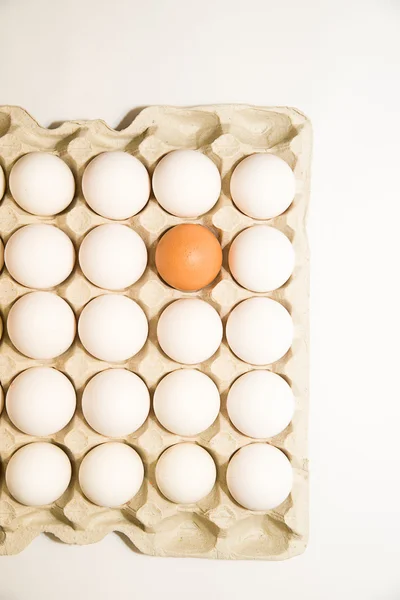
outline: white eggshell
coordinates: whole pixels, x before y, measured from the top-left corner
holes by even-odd
[[[293,417],[294,409],[294,398],[291,388],[283,378],[273,372],[262,370],[248,372],[237,379],[230,388],[227,399],[227,409],[229,417],[235,427],[245,435],[254,438],[270,438],[282,432],[288,425]]]
[[[145,344],[148,333],[148,323],[144,312],[136,302],[123,295],[102,295],[90,301],[84,308],[79,318],[78,325],[78,331],[81,342],[88,352],[98,359],[111,362],[119,362],[127,360],[138,353]]]
[[[199,501],[210,493],[215,485],[216,477],[216,467],[213,459],[209,453],[203,448],[196,444],[190,442],[177,444],[168,448],[160,457],[156,465],[155,475],[157,484],[161,492],[166,498],[175,503],[182,504],[191,504]]]
[[[123,437],[135,432],[146,421],[150,408],[150,394],[143,380],[132,372],[124,369],[109,369],[97,374],[89,381],[84,390],[82,398],[82,409],[85,419],[93,429],[102,435],[109,437]]]
[[[27,212],[40,216],[51,216],[60,213],[72,202],[75,191],[75,182],[73,174],[67,164],[57,156],[43,152],[31,152],[21,157],[15,164],[11,170],[9,180],[10,191],[16,203]]]
[[[243,447],[233,455],[228,465],[226,478],[229,490],[235,500],[246,509],[257,511],[265,511],[270,510],[278,506],[287,498],[291,491],[293,482],[293,474],[291,465],[285,454],[277,448],[265,443],[253,443]]]
[[[101,288],[111,290],[122,290],[134,284],[144,273],[147,263],[147,250],[142,238],[132,229],[122,224],[104,224],[90,231],[83,240],[79,252],[79,262],[84,275],[95,285]]]
[[[46,289],[51,288],[63,282],[71,274],[75,261],[75,250],[70,238],[61,230],[54,226],[46,224],[32,224],[21,228],[14,233],[7,242],[5,250],[5,262],[10,275],[19,283],[27,287],[38,289]]]
[[[178,300],[169,305],[162,313],[158,321],[157,332],[158,341],[163,351],[172,359],[183,364],[198,364],[210,358],[217,350],[221,343],[223,331],[221,320],[216,310],[209,304],[202,300],[194,298],[187,298]]]
[[[293,325],[291,317],[287,310],[279,303],[269,298],[255,297],[243,301],[234,308],[227,318],[226,333],[228,344],[234,354],[245,362],[256,365],[265,365],[275,362],[285,355],[292,343],[293,337]]]
[[[7,321],[7,329],[11,341],[18,351],[30,358],[37,359],[51,359],[63,354],[72,344],[75,336],[76,328],[75,316],[67,302],[55,294],[48,292],[31,292],[19,298],[11,308]]]
[[[232,275],[239,284],[251,291],[258,292],[269,292],[281,287],[291,276],[294,266],[295,256],[292,244],[282,232],[266,225],[257,225],[249,228],[241,232],[233,241],[230,247],[228,256],[229,266]]]
[[[263,220],[273,218],[283,213],[290,205],[294,198],[296,190],[295,176],[289,165],[283,159],[271,154],[253,154],[242,160],[235,169],[231,177],[230,188],[232,199],[239,210],[250,217]]]
[[[95,157],[87,166],[82,177],[82,189],[86,201],[93,211],[106,218],[116,220],[122,220],[132,217],[142,210],[148,201],[150,193],[150,178],[145,166],[135,157],[125,152],[119,151],[105,152]]]
[[[40,436],[52,435],[65,427],[73,417],[76,406],[76,394],[73,386],[65,375],[53,368],[39,367],[33,367],[19,374],[12,382],[8,390],[6,398],[6,409],[11,422],[21,431],[29,435]]]
[[[106,507],[116,507],[124,504],[131,500],[139,491],[143,482],[144,474],[144,466],[139,454],[132,448],[126,444],[117,442],[109,442],[93,448],[83,459],[79,469],[79,483],[83,493],[92,503]]]
[[[152,179],[153,191],[158,202],[166,211],[176,216],[188,218],[199,216],[209,211],[216,203],[221,192],[221,179],[218,169],[211,159],[198,151],[182,149],[173,151],[164,156],[155,168]]]
[[[0,167],[0,201],[3,197],[5,192],[6,186],[6,180],[4,172],[1,166]]]
[[[209,428],[218,416],[220,405],[220,398],[217,386],[208,376],[194,369],[181,369],[170,373],[162,379],[155,390],[153,404],[156,417],[165,428],[173,433],[184,436],[194,436]]]
[[[55,444],[44,442],[35,442],[22,447],[13,454],[7,466],[5,477],[7,487],[11,495],[20,503],[29,506],[40,506],[50,504],[56,501],[67,489],[71,479],[71,463],[66,453]]]

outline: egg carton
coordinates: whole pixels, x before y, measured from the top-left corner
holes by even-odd
[[[6,393],[12,379],[23,370],[36,365],[53,366],[68,376],[76,388],[78,400],[76,415],[62,431],[46,438],[36,438],[22,433],[13,426],[4,410],[0,419],[0,456],[2,465],[0,483],[0,554],[20,553],[38,534],[44,532],[70,544],[86,544],[98,541],[112,531],[125,535],[133,549],[149,555],[202,557],[226,559],[284,559],[301,553],[306,547],[308,531],[308,473],[307,450],[308,377],[308,302],[309,258],[305,226],[309,192],[311,133],[309,121],[297,110],[285,107],[267,108],[242,105],[217,105],[188,108],[157,106],[144,108],[126,129],[117,132],[101,120],[66,122],[54,129],[42,128],[23,108],[0,106],[0,162],[7,175],[18,158],[31,151],[46,151],[60,156],[72,169],[77,185],[74,201],[64,212],[54,217],[42,218],[28,214],[18,207],[8,191],[0,205],[0,233],[5,243],[14,231],[23,225],[41,222],[54,224],[70,236],[77,250],[86,233],[95,226],[108,221],[90,210],[84,200],[81,189],[82,172],[90,160],[102,151],[123,150],[139,158],[152,174],[158,160],[169,151],[184,148],[200,150],[212,159],[219,168],[222,179],[222,192],[216,205],[206,214],[190,221],[206,225],[216,234],[223,248],[223,267],[217,279],[207,288],[195,293],[184,293],[170,288],[158,277],[154,262],[155,247],[158,239],[169,227],[185,221],[166,213],[152,195],[148,204],[140,213],[124,222],[140,234],[149,250],[149,265],[142,278],[123,293],[138,302],[149,320],[149,339],[139,354],[122,364],[108,364],[91,357],[77,339],[66,353],[54,360],[36,361],[22,356],[11,344],[5,329],[0,346],[0,380]],[[266,368],[283,376],[290,384],[295,395],[296,409],[292,422],[281,434],[267,441],[285,452],[294,470],[293,490],[287,500],[275,510],[264,512],[245,510],[234,501],[226,487],[226,469],[230,458],[237,449],[254,441],[238,432],[228,419],[226,408],[227,390],[238,376],[257,367],[242,362],[230,351],[225,336],[216,355],[196,367],[214,379],[221,394],[221,411],[215,423],[196,438],[183,438],[168,432],[157,421],[152,411],[140,430],[120,440],[137,449],[145,464],[145,481],[138,495],[122,507],[112,509],[96,506],[84,497],[79,487],[77,472],[82,458],[91,448],[109,440],[91,429],[83,417],[81,407],[82,390],[93,375],[107,368],[121,366],[140,374],[153,394],[156,385],[166,373],[184,366],[172,361],[161,351],[156,338],[157,319],[164,307],[172,301],[184,297],[199,297],[208,302],[218,311],[225,326],[228,314],[239,301],[257,295],[272,297],[282,303],[291,313],[294,324],[293,346],[282,359]],[[297,259],[293,275],[283,287],[269,294],[254,294],[242,288],[233,280],[227,265],[227,254],[231,241],[240,231],[258,222],[237,211],[230,197],[229,182],[233,168],[245,156],[257,152],[270,152],[283,158],[294,169],[298,189],[293,204],[284,214],[267,222],[286,234],[293,244]],[[20,504],[11,497],[5,485],[4,472],[10,456],[23,445],[37,440],[53,442],[65,450],[71,459],[73,472],[71,484],[63,496],[52,505],[32,508]],[[167,447],[181,441],[195,441],[211,453],[217,466],[217,482],[212,492],[196,505],[179,505],[169,502],[157,489],[154,472],[157,459]],[[91,285],[77,265],[70,277],[54,291],[68,302],[78,317],[85,304],[95,297],[108,292]],[[0,308],[4,326],[11,306],[20,296],[31,291],[15,282],[4,268],[0,276]]]

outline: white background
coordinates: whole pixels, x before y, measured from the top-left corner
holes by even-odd
[[[315,137],[309,234],[312,254],[312,394],[310,428],[311,484],[311,530],[309,548],[303,556],[281,563],[162,559],[136,555],[114,534],[97,545],[71,548],[39,536],[20,556],[0,558],[0,600],[128,599],[133,600],[267,599],[282,600],[398,600],[400,596],[400,399],[399,395],[400,271],[399,230],[400,0],[164,0],[67,0],[0,0],[0,102],[24,106],[43,126],[65,119],[100,117],[117,127],[131,109],[150,104],[244,103],[297,106],[312,119]]]

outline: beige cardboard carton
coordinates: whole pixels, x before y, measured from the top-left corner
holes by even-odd
[[[80,182],[84,168],[95,155],[108,150],[124,150],[137,156],[152,173],[156,162],[166,153],[177,148],[198,149],[211,157],[221,171],[222,194],[214,209],[193,222],[203,223],[216,233],[224,249],[223,268],[215,283],[200,292],[187,294],[171,289],[158,278],[154,265],[155,244],[164,231],[183,220],[165,213],[153,197],[143,211],[126,222],[142,236],[149,251],[149,266],[140,281],[123,293],[137,301],[146,313],[150,327],[149,340],[139,354],[122,365],[140,375],[152,392],[160,379],[168,372],[181,367],[163,355],[156,341],[156,323],[161,310],[173,300],[182,297],[198,296],[208,301],[217,309],[225,324],[227,315],[238,302],[253,295],[234,282],[227,267],[227,249],[237,233],[256,222],[237,211],[232,203],[229,192],[229,180],[233,169],[240,159],[251,153],[269,151],[285,159],[295,171],[298,192],[291,207],[282,215],[267,222],[283,231],[292,240],[296,254],[296,267],[290,280],[279,290],[267,295],[281,302],[291,313],[295,328],[294,344],[285,357],[267,368],[284,376],[291,385],[296,399],[296,411],[292,422],[283,433],[268,441],[288,454],[294,470],[294,484],[291,496],[275,510],[265,513],[247,511],[234,502],[227,489],[225,479],[227,463],[237,449],[253,440],[242,435],[231,425],[226,412],[226,395],[230,385],[239,375],[254,368],[234,357],[224,340],[218,352],[208,361],[197,366],[216,382],[221,394],[221,412],[215,424],[193,440],[210,451],[217,465],[218,479],[213,492],[195,506],[180,506],[168,501],[158,492],[154,477],[154,468],[158,457],[165,448],[184,439],[164,430],[151,412],[147,421],[138,431],[122,440],[139,451],[145,465],[145,480],[139,495],[119,509],[106,509],[94,505],[83,497],[77,481],[77,471],[82,458],[91,448],[108,440],[92,430],[83,418],[80,403],[83,387],[94,374],[111,366],[88,355],[78,340],[58,359],[41,363],[22,356],[12,346],[5,331],[0,346],[0,379],[5,391],[14,377],[26,368],[40,364],[56,367],[72,380],[78,393],[78,407],[74,418],[64,430],[46,439],[61,446],[70,456],[73,466],[73,477],[69,489],[54,505],[31,509],[13,500],[5,487],[4,473],[9,457],[21,446],[38,439],[19,432],[10,422],[4,409],[0,419],[1,490],[0,495],[0,554],[20,553],[40,532],[47,532],[70,544],[94,543],[113,531],[123,533],[137,550],[151,555],[243,559],[284,559],[301,553],[306,546],[308,526],[307,420],[308,404],[308,249],[305,227],[308,200],[311,139],[310,123],[299,111],[288,108],[263,108],[240,105],[219,105],[192,108],[150,107],[143,110],[125,130],[115,131],[99,120],[86,122],[72,121],[50,130],[40,127],[24,110],[14,107],[0,107],[0,161],[7,175],[17,159],[27,152],[40,150],[57,154],[71,167],[77,182],[77,194],[71,206],[63,213],[51,218],[40,218],[26,213],[16,205],[8,191],[0,205],[0,234],[5,243],[14,231],[25,224],[43,222],[55,224],[69,235],[77,248],[90,228],[107,221],[92,212],[83,199]],[[70,277],[54,291],[69,303],[77,315],[89,300],[106,292],[88,283],[77,265]],[[0,308],[4,325],[10,307],[19,296],[31,291],[15,283],[4,268],[0,276]]]

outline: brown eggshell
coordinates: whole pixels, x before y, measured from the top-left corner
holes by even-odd
[[[161,278],[172,287],[184,291],[196,291],[210,284],[217,277],[222,265],[222,249],[215,235],[207,228],[198,224],[180,224],[167,231],[160,240],[157,246],[155,258],[157,270]]]

